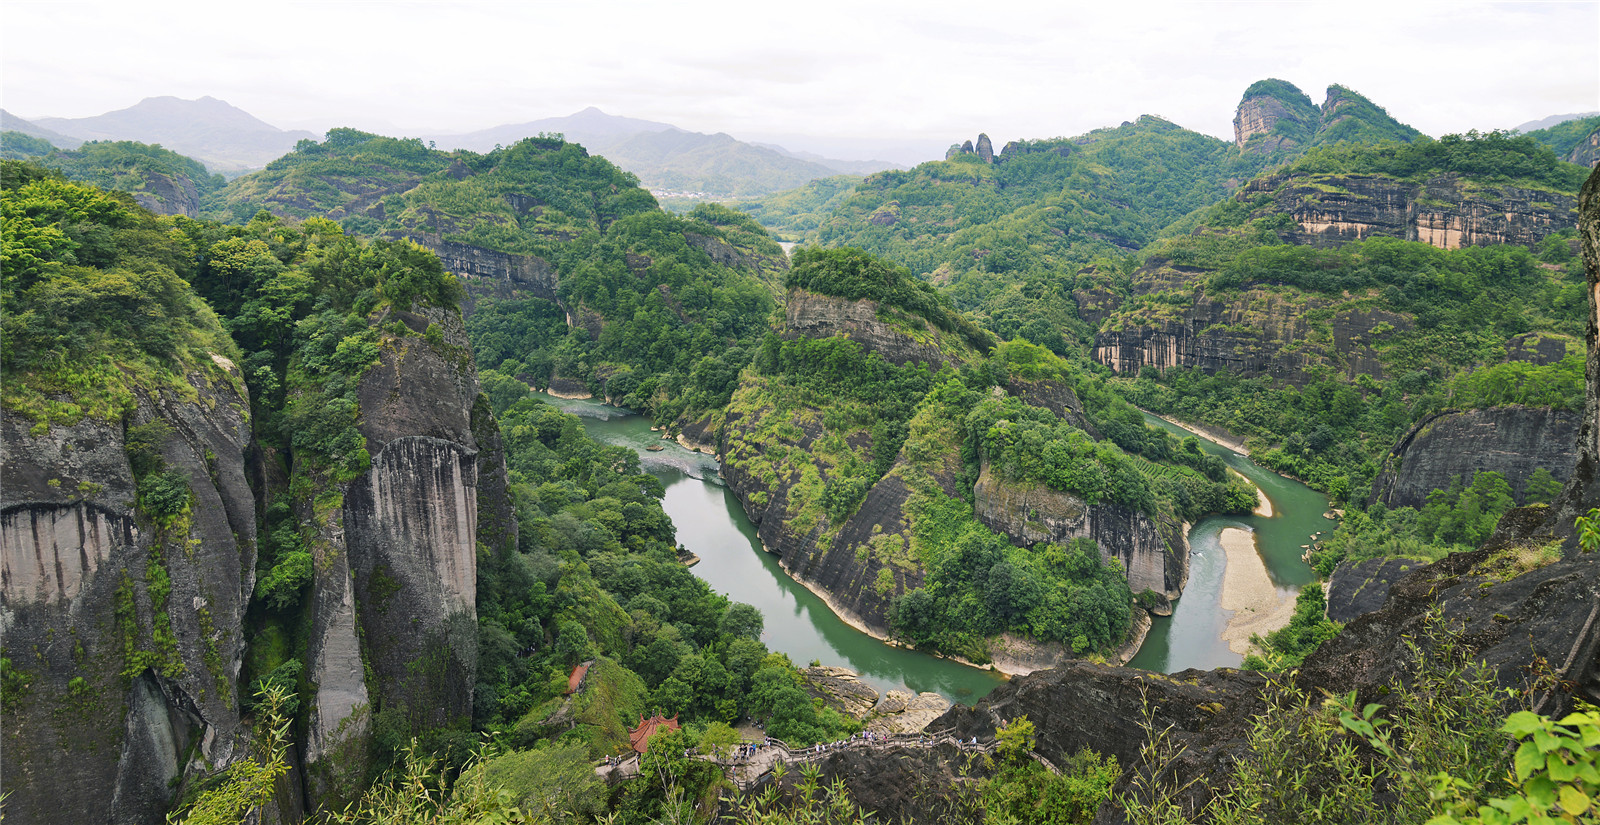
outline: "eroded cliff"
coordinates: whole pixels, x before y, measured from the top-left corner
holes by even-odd
[[[1099,327],[1094,339],[1094,359],[1120,373],[1135,374],[1142,368],[1197,367],[1210,371],[1230,371],[1248,377],[1267,375],[1298,385],[1309,381],[1311,367],[1327,364],[1350,378],[1365,374],[1380,378],[1385,376],[1380,346],[1389,337],[1416,327],[1410,316],[1374,307],[1371,301],[1313,294],[1286,287],[1260,285],[1212,296],[1204,285],[1207,272],[1154,257],[1134,275],[1132,296],[1127,299],[1106,288],[1083,288],[1074,292],[1080,316]]]
[[[1271,198],[1274,212],[1292,217],[1296,228],[1284,240],[1307,245],[1328,246],[1379,236],[1422,242],[1445,249],[1492,244],[1534,245],[1551,233],[1572,227],[1576,221],[1576,199],[1569,194],[1507,185],[1486,185],[1455,174],[1439,174],[1419,183],[1377,174],[1277,174],[1256,179],[1241,189],[1234,198],[1245,203],[1264,193]]]
[[[1448,488],[1454,481],[1469,485],[1476,471],[1494,471],[1506,478],[1517,501],[1524,499],[1528,479],[1541,467],[1563,484],[1570,477],[1576,456],[1579,417],[1578,413],[1514,405],[1487,409],[1442,412],[1428,416],[1406,433],[1389,453],[1373,485],[1371,501],[1380,501],[1390,508],[1406,506],[1421,509],[1431,491]]]
[[[1104,559],[1117,561],[1125,572],[1131,590],[1136,594],[1148,590],[1176,599],[1187,582],[1189,548],[1184,524],[1164,522],[1116,503],[1089,504],[1079,497],[1038,484],[1009,481],[997,475],[986,462],[972,491],[974,511],[978,519],[991,529],[1004,534],[1021,547],[1044,542],[1064,544],[1081,537],[1095,541]]]
[[[135,406],[121,422],[85,418],[75,424],[42,424],[8,413],[3,422],[3,494],[0,513],[3,553],[0,617],[8,666],[4,720],[8,816],[23,823],[72,822],[154,823],[163,821],[179,782],[236,758],[240,749],[238,677],[243,649],[242,621],[254,583],[255,505],[243,466],[250,435],[248,398],[232,362],[218,356],[183,377],[186,386],[135,386]]]

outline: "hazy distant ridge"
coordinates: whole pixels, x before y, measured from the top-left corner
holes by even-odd
[[[194,101],[166,96],[146,98],[133,106],[101,115],[81,118],[41,118],[33,122],[39,127],[86,140],[132,140],[163,147],[199,160],[214,172],[225,172],[259,168],[292,150],[301,139],[317,140],[319,136],[304,130],[287,131],[277,128],[226,102],[207,96]]]
[[[800,186],[810,181],[843,173],[862,175],[899,167],[887,161],[848,161],[789,151],[781,146],[740,141],[724,133],[708,134],[688,131],[666,123],[609,115],[592,106],[573,115],[498,126],[465,134],[436,136],[432,139],[442,148],[459,148],[482,152],[543,133],[559,133],[639,177],[643,185],[656,191],[699,192],[714,196],[757,196]]]

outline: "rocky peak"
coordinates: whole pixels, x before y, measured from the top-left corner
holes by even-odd
[[[1326,97],[1319,114],[1320,120],[1313,143],[1320,144],[1349,140],[1367,143],[1386,141],[1411,141],[1422,135],[1417,130],[1395,119],[1384,109],[1353,90],[1340,85],[1332,85],[1327,88]]]
[[[1304,143],[1319,125],[1318,110],[1307,95],[1294,85],[1282,80],[1268,79],[1256,83],[1247,89],[1237,108],[1234,124],[1236,146],[1252,153],[1269,154],[1282,149],[1292,149]]]
[[[997,160],[991,139],[985,133],[980,133],[975,144],[969,139],[958,146],[953,144],[946,152],[945,160],[952,160],[962,155],[975,155],[986,164],[993,164]]]

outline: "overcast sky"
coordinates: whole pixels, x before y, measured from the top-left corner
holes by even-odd
[[[784,139],[797,149],[803,135],[884,147],[893,142],[941,147],[986,131],[998,146],[1011,139],[1072,135],[1153,113],[1204,133],[1231,139],[1233,111],[1245,86],[1266,76],[1290,80],[1320,104],[1329,83],[1348,85],[1428,135],[1513,126],[1551,114],[1600,109],[1600,2],[1141,2],[1137,0],[968,2],[835,0],[708,2],[336,2],[80,3],[7,0],[0,12],[3,106],[20,117],[95,115],[159,95],[219,97],[279,127],[315,129],[344,125],[409,136],[457,132],[572,113],[585,107],[748,139]]]

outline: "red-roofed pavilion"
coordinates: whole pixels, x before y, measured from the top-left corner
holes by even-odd
[[[670,731],[676,731],[681,729],[676,715],[669,719],[656,715],[645,721],[641,714],[639,725],[629,733],[630,742],[634,751],[641,754],[647,751],[649,740],[658,730],[664,728]]]

